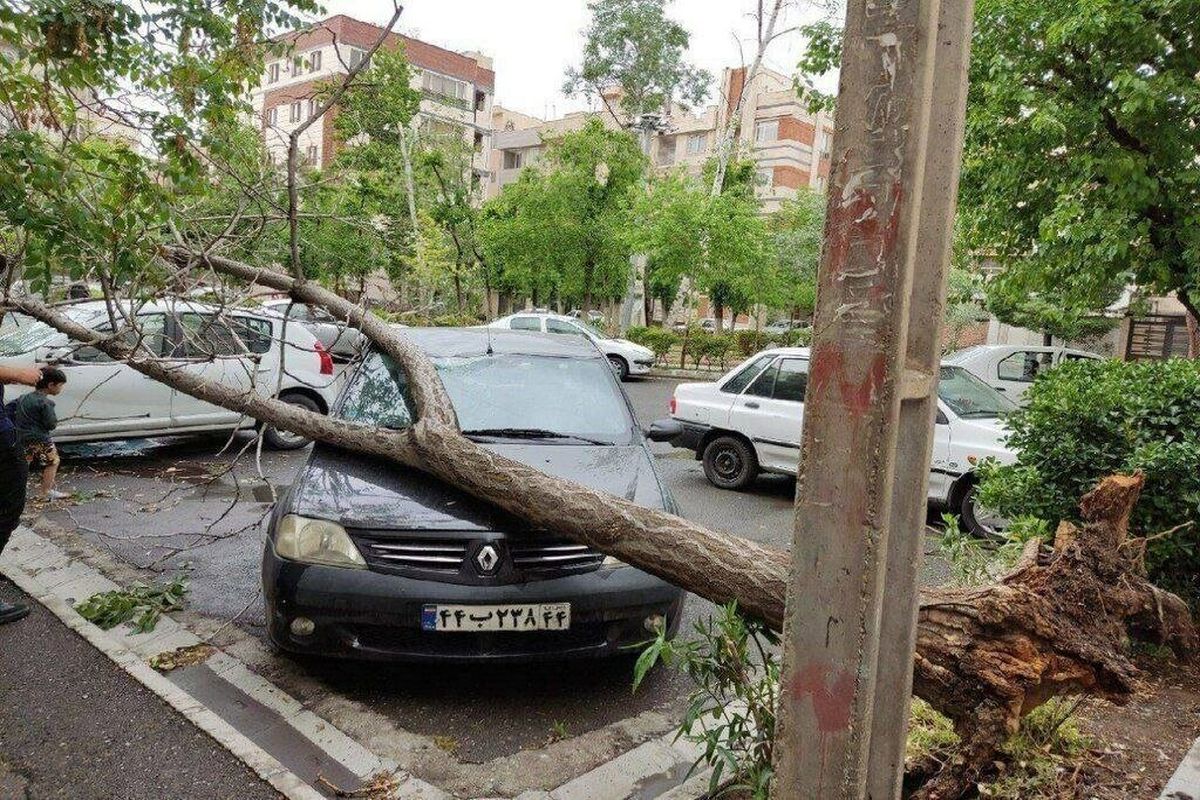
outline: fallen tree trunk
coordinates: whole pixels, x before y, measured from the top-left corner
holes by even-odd
[[[1146,581],[1138,540],[1128,540],[1126,525],[1142,483],[1141,477],[1110,477],[1083,500],[1083,528],[1063,523],[1052,554],[1043,559],[1031,547],[1019,568],[992,587],[928,591],[921,601],[913,692],[953,720],[964,742],[960,758],[933,777],[918,796],[940,800],[960,797],[1024,714],[1055,695],[1084,692],[1120,702],[1128,698],[1134,668],[1124,650],[1128,635],[1164,643],[1185,655],[1196,646],[1196,633],[1185,603]],[[498,455],[460,435],[452,408],[432,365],[402,335],[362,309],[316,285],[228,260],[204,258],[203,263],[220,273],[289,293],[298,301],[320,305],[356,327],[405,368],[412,387],[419,422],[407,432],[388,431],[327,418],[255,394],[205,382],[127,346],[116,336],[101,337],[32,298],[12,299],[15,307],[181,391],[332,445],[417,468],[525,519],[534,527],[556,530],[717,603],[738,602],[741,609],[781,628],[789,558],[785,552],[709,530],[662,511],[646,508],[548,475]],[[836,690],[824,676],[808,676],[804,685],[783,689],[810,694],[818,712],[840,717]],[[173,260],[186,269],[197,263],[191,254],[175,251]]]

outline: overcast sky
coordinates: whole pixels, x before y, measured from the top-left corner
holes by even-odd
[[[452,50],[477,50],[494,58],[497,102],[510,108],[545,118],[588,107],[583,98],[566,98],[561,90],[565,68],[579,62],[582,46],[581,33],[588,23],[586,0],[407,0],[398,29],[409,35]],[[668,14],[691,31],[690,60],[719,77],[721,68],[742,64],[738,41],[742,42],[747,63],[752,59],[755,24],[749,13],[756,5],[755,0],[672,0]],[[387,23],[393,9],[390,0],[325,0],[329,14],[342,13],[377,24]],[[794,34],[776,40],[768,54],[767,65],[791,75],[803,42]],[[785,27],[795,26],[806,12],[794,11]]]

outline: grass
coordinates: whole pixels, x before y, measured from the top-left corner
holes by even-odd
[[[978,786],[979,797],[994,800],[1055,800],[1062,797],[1074,797],[1076,766],[1092,744],[1080,730],[1073,716],[1079,701],[1071,698],[1055,698],[1033,711],[1022,720],[1020,730],[1000,748],[1003,759],[996,762],[996,772]],[[913,698],[911,717],[906,757],[910,765],[932,758],[943,761],[953,757],[958,738],[950,721],[923,701]]]

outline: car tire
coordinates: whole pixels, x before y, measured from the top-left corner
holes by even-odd
[[[759,469],[755,452],[750,443],[740,437],[726,436],[717,436],[705,446],[703,454],[703,466],[706,477],[713,485],[723,489],[740,490],[750,485],[757,476]]]
[[[972,481],[960,495],[957,511],[959,515],[962,529],[976,538],[985,539],[998,539],[1003,538],[1002,529],[993,522],[987,515],[980,513],[983,509],[977,504],[978,484]]]
[[[271,425],[267,425],[263,433],[264,441],[267,446],[275,450],[290,450],[299,449],[308,445],[311,440],[286,431],[282,431]],[[279,399],[285,403],[298,406],[312,412],[319,414],[323,413],[317,402],[306,395],[293,393],[281,395]]]
[[[608,355],[607,358],[614,372],[618,376],[619,380],[623,382],[629,379],[630,370],[629,363],[622,357],[618,355]]]

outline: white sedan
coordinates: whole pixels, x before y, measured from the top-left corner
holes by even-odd
[[[580,319],[544,312],[522,312],[500,318],[491,323],[488,327],[522,331],[541,332],[550,334],[583,336],[593,343],[606,357],[620,379],[625,381],[631,376],[643,375],[649,372],[654,362],[654,353],[650,349],[624,339],[613,338]]]
[[[682,424],[685,432],[671,443],[694,451],[703,464],[706,476],[717,488],[740,489],[749,486],[761,471],[797,475],[809,362],[809,348],[773,348],[751,357],[715,382],[679,384],[670,402],[671,417]],[[993,532],[1000,522],[976,505],[973,465],[988,457],[1010,464],[1016,455],[1004,445],[1003,415],[1016,408],[997,392],[959,366],[942,365],[938,390],[938,404],[928,496],[931,503],[945,506],[962,517],[964,527],[979,535]]]
[[[990,345],[978,345],[955,352],[944,359],[944,363],[962,367],[1017,404],[1024,404],[1026,393],[1038,375],[1065,361],[1084,360],[1103,360],[1103,356],[1085,351],[1056,346]]]
[[[282,318],[242,310],[224,311],[186,300],[163,300],[133,307],[124,302],[116,316],[124,337],[138,335],[121,321],[120,313],[133,314],[144,345],[171,366],[219,384],[274,397],[319,413],[327,413],[341,385],[329,353],[302,325],[285,325]],[[102,440],[253,428],[255,420],[203,401],[148,378],[91,346],[81,346],[42,322],[35,321],[0,335],[0,365],[56,364],[67,376],[67,384],[56,400],[59,425],[53,437],[60,442]],[[89,301],[63,308],[63,313],[73,321],[101,333],[114,331],[108,308],[103,301]],[[280,449],[298,448],[307,443],[305,438],[269,426],[264,434],[267,444]]]

